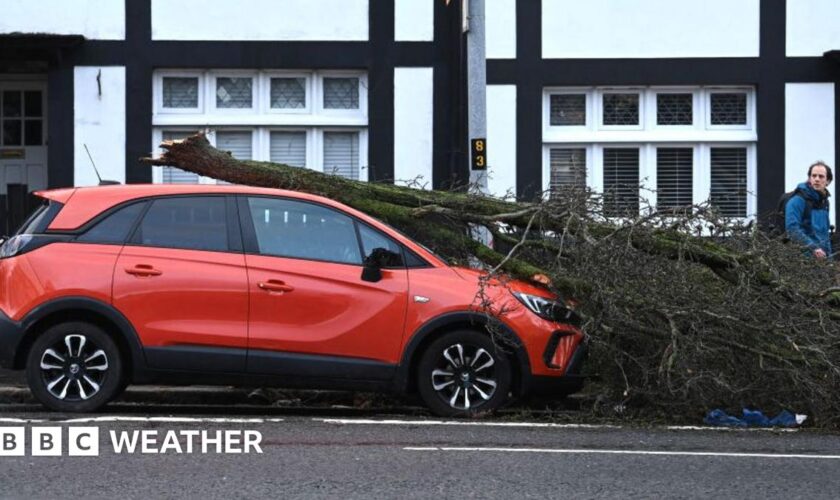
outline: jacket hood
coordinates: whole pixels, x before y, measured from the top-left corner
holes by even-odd
[[[821,194],[810,186],[810,184],[806,182],[799,183],[796,188],[804,192],[806,196],[814,201],[819,202],[823,197],[827,198],[830,196],[830,192],[827,189],[825,195]]]

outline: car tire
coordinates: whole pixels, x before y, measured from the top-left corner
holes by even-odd
[[[26,374],[30,389],[36,399],[49,409],[65,412],[94,412],[101,408],[119,394],[124,386],[123,364],[116,342],[104,331],[95,325],[83,322],[66,322],[51,327],[36,339],[27,357]]]
[[[435,415],[447,417],[457,416],[468,417],[491,412],[505,404],[509,398],[512,374],[512,366],[508,355],[486,334],[470,330],[461,330],[448,333],[432,342],[421,356],[417,372],[418,391],[426,404]]]

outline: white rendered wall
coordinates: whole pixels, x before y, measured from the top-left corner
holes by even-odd
[[[516,0],[486,0],[485,9],[486,37],[486,58],[491,59],[497,59],[516,58]]]
[[[417,181],[428,189],[432,189],[433,139],[433,68],[416,68],[396,67],[394,77],[394,178],[396,183],[402,184]]]
[[[544,58],[624,58],[759,57],[759,0],[648,0],[542,0],[542,49]]]
[[[395,41],[434,41],[434,0],[395,0]]]
[[[369,34],[369,23],[368,0],[238,0],[234,2],[227,0],[152,0],[152,39],[157,40],[230,40],[263,41],[281,40],[286,41],[367,41]]]
[[[493,196],[501,197],[511,194],[516,197],[516,176],[517,132],[516,128],[517,98],[515,85],[488,85],[487,90],[487,137],[488,189]]]
[[[835,173],[835,181],[828,189],[835,194],[838,183],[835,161],[835,91],[833,83],[786,83],[785,105],[785,190],[789,191],[795,188],[797,184],[807,179],[807,168],[817,160],[821,160],[830,165]],[[834,203],[831,203],[831,221],[835,217]]]
[[[786,51],[788,57],[803,56],[821,57],[825,51],[840,49],[840,2],[836,0],[787,0],[787,26]]]
[[[42,33],[68,35],[82,35],[88,39],[121,40],[125,38],[125,0],[3,0],[0,4],[0,33]]]
[[[102,179],[125,182],[126,120],[126,84],[125,67],[99,67],[77,66],[74,70],[74,186],[98,185],[98,180],[85,150],[86,143]],[[97,79],[100,69],[101,96]]]

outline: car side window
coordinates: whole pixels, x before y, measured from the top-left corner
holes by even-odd
[[[122,244],[125,240],[138,217],[146,205],[145,201],[125,206],[118,209],[104,218],[87,231],[76,238],[78,242],[112,244]]]
[[[362,259],[353,219],[342,213],[319,205],[277,198],[249,197],[247,201],[256,236],[259,254],[352,264],[362,264]]]
[[[403,267],[402,249],[398,244],[385,235],[363,224],[359,224],[359,233],[361,237],[362,245],[364,253],[364,259],[369,259],[376,249],[384,256],[383,267]]]
[[[227,251],[229,247],[225,198],[216,196],[160,198],[154,201],[144,217],[132,239],[134,243],[149,246],[212,251]]]

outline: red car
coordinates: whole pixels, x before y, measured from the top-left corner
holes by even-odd
[[[183,185],[132,185],[61,189],[35,193],[45,201],[0,249],[0,367],[25,370],[33,395],[53,410],[80,412],[95,411],[119,395],[128,384],[167,383],[262,385],[419,393],[431,410],[438,415],[466,415],[495,409],[513,397],[548,390],[560,395],[577,389],[584,350],[578,316],[545,289],[518,281],[484,285],[485,301],[477,302],[481,271],[449,266],[432,252],[377,219],[329,199],[295,192],[239,186]]]

